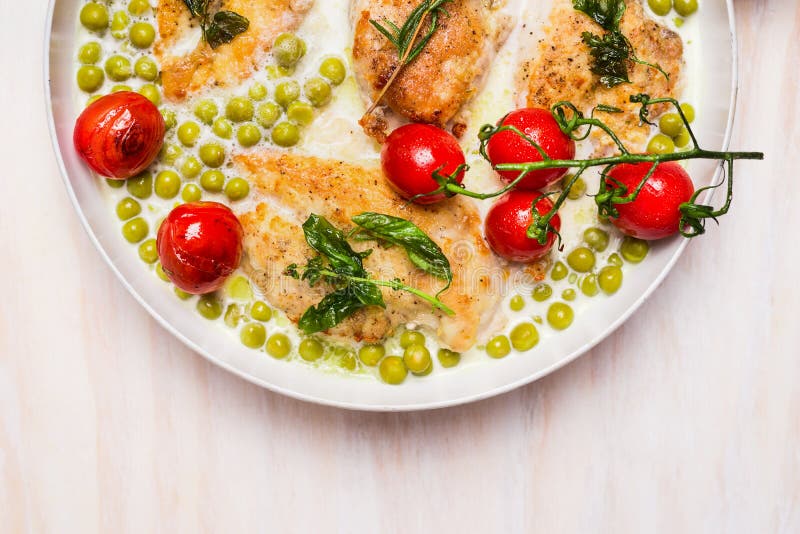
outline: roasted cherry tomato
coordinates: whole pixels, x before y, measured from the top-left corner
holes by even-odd
[[[503,196],[490,208],[485,221],[485,233],[487,241],[494,252],[500,256],[510,261],[525,262],[533,262],[542,258],[552,249],[557,234],[549,231],[546,242],[543,246],[538,241],[527,236],[527,230],[533,221],[532,208],[535,202],[538,214],[545,215],[553,208],[553,203],[539,192],[531,191],[513,190]],[[561,227],[560,217],[556,214],[549,222],[559,232]]]
[[[436,191],[440,186],[433,178],[433,173],[437,171],[444,176],[452,175],[465,161],[464,155],[456,139],[449,133],[435,126],[424,124],[408,124],[393,131],[388,137],[382,149],[381,158],[383,171],[387,179],[394,189],[406,199],[410,199],[416,196]],[[430,204],[438,202],[446,198],[445,194],[438,194],[418,198],[413,201],[418,204]],[[458,183],[462,182],[464,174],[463,168],[455,178]]]
[[[575,158],[575,142],[568,136],[564,134],[550,112],[540,108],[523,108],[510,112],[497,126],[513,126],[538,144],[551,159],[562,160]],[[543,159],[536,147],[512,130],[504,130],[492,136],[487,145],[487,153],[492,165],[538,162]],[[520,189],[531,190],[539,190],[555,182],[565,175],[567,169],[563,168],[541,169],[530,173],[516,186]],[[501,178],[509,184],[519,177],[520,171],[499,171]]]
[[[620,216],[610,219],[613,224],[626,234],[643,240],[655,240],[671,236],[679,232],[679,223],[681,218],[680,205],[690,200],[694,192],[692,180],[683,168],[675,162],[667,162],[659,164],[634,201],[626,204],[615,204]],[[650,162],[633,164],[620,164],[610,170],[606,181],[609,188],[615,187],[614,179],[626,186],[628,192],[634,192],[652,166]]]
[[[78,118],[75,126],[73,138],[75,148],[80,156],[96,173],[109,178],[124,179],[137,175],[148,167],[157,156],[163,143],[165,128],[165,122],[159,110],[146,98],[138,93],[125,91],[115,93],[102,97],[87,107]]]
[[[195,202],[181,205],[172,210],[159,228],[157,242],[158,253],[163,270],[175,285],[186,292],[194,294],[204,294],[217,290],[224,284],[225,280],[239,265],[241,259],[243,230],[241,224],[231,210],[224,205],[214,202]]]

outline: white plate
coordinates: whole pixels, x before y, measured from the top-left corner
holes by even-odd
[[[276,360],[242,347],[220,329],[211,329],[176,299],[166,297],[163,286],[147,271],[120,235],[113,211],[98,192],[101,184],[91,176],[72,148],[72,129],[76,117],[73,57],[75,52],[76,20],[81,0],[51,0],[46,47],[49,51],[45,64],[46,93],[52,138],[69,195],[86,230],[102,256],[130,292],[155,319],[186,344],[214,363],[256,384],[298,399],[346,408],[381,411],[419,410],[462,404],[502,393],[531,382],[550,373],[586,352],[620,326],[648,297],[668,273],[685,247],[686,240],[676,239],[655,245],[645,262],[626,271],[626,281],[619,293],[612,298],[598,300],[580,314],[570,330],[543,340],[537,348],[529,353],[496,361],[489,359],[430,375],[423,380],[409,380],[400,387],[389,387],[373,379],[355,378],[325,373],[301,364]],[[685,96],[699,111],[695,129],[704,148],[727,149],[733,119],[737,88],[736,42],[732,0],[705,0],[699,12],[688,20],[686,29],[691,40],[687,45],[687,78],[691,80]],[[717,167],[711,162],[692,162],[689,168],[696,184],[712,182]]]

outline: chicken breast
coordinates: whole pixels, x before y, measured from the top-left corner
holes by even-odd
[[[453,132],[460,136],[465,127],[464,118],[458,116],[464,105],[478,92],[491,62],[508,34],[510,19],[501,13],[492,0],[454,0],[443,5],[448,14],[442,14],[438,20],[438,29],[420,55],[403,69],[379,103],[408,121],[429,123],[444,127],[453,120]],[[420,2],[414,0],[353,0],[351,6],[354,34],[353,54],[355,73],[362,90],[370,104],[377,98],[399,65],[398,50],[369,23],[372,18],[386,26],[388,21],[401,27],[410,13]],[[385,138],[388,126],[385,107],[380,107],[362,119],[362,126],[369,135],[381,141]]]
[[[549,108],[558,101],[570,101],[587,114],[600,103],[621,108],[623,113],[596,115],[611,127],[632,150],[643,150],[650,133],[649,125],[640,125],[638,117],[639,104],[630,103],[629,96],[640,93],[646,93],[654,97],[679,96],[683,62],[683,46],[680,36],[646,16],[640,0],[629,0],[620,28],[632,44],[638,57],[645,61],[659,65],[670,75],[669,79],[655,69],[644,65],[629,63],[630,84],[622,84],[610,89],[600,84],[599,77],[590,71],[592,58],[581,37],[585,30],[602,36],[603,30],[586,15],[574,9],[571,0],[555,0],[544,38],[523,53],[530,58],[522,64],[520,84],[525,105]],[[614,146],[607,136],[597,136],[601,152]],[[653,117],[666,110],[667,106],[653,107]]]
[[[164,96],[171,101],[181,101],[191,94],[206,86],[234,86],[250,76],[254,70],[263,64],[266,54],[279,34],[296,29],[312,5],[314,0],[224,0],[214,3],[221,9],[233,11],[247,18],[250,23],[248,30],[236,37],[231,43],[213,49],[201,39],[196,46],[191,42],[191,51],[185,52],[186,39],[199,39],[198,21],[192,19],[183,0],[160,0],[157,12],[159,38],[154,49],[161,65]]]
[[[255,208],[239,215],[245,231],[244,247],[248,258],[242,264],[272,305],[285,312],[291,320],[297,322],[307,308],[318,303],[331,289],[324,282],[314,287],[283,274],[284,268],[293,263],[303,265],[316,253],[306,244],[301,224],[313,213],[324,216],[339,229],[353,228],[351,217],[365,211],[389,214],[412,221],[438,243],[450,260],[454,278],[451,288],[440,298],[457,313],[453,317],[432,309],[430,304],[408,293],[382,289],[387,308],[373,307],[362,309],[329,332],[333,336],[378,343],[398,327],[411,322],[427,326],[436,331],[444,344],[459,352],[475,345],[483,324],[493,320],[494,310],[500,298],[505,272],[485,245],[481,235],[481,223],[477,209],[470,199],[457,197],[434,206],[424,207],[407,204],[388,187],[379,169],[369,169],[341,162],[274,151],[236,156],[235,163],[241,173],[249,178],[259,200]],[[387,280],[398,278],[407,284],[433,295],[443,288],[444,282],[414,267],[400,247],[383,247],[374,242],[354,243],[355,250],[375,249],[363,262],[373,278]]]

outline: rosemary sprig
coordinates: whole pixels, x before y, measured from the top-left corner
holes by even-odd
[[[642,154],[632,153],[609,126],[594,116],[595,111],[611,113],[619,113],[619,109],[602,105],[596,107],[591,116],[586,117],[570,102],[557,102],[550,111],[564,133],[577,142],[586,139],[594,128],[602,129],[612,140],[620,153],[615,155],[597,158],[562,160],[551,159],[537,143],[516,128],[505,126],[484,125],[479,133],[481,155],[488,161],[487,145],[492,137],[503,131],[512,131],[533,145],[542,157],[542,161],[508,164],[499,164],[492,167],[498,171],[516,171],[520,173],[514,181],[496,192],[480,193],[467,190],[453,179],[434,173],[433,177],[441,184],[440,188],[424,196],[441,194],[454,195],[459,194],[478,199],[488,199],[500,196],[515,188],[529,173],[544,169],[561,168],[577,169],[554,202],[554,207],[547,215],[536,217],[528,232],[529,237],[545,243],[549,232],[553,231],[550,222],[566,199],[570,189],[586,170],[593,167],[603,167],[599,192],[594,196],[600,215],[614,217],[618,215],[615,205],[630,203],[634,201],[659,164],[664,162],[700,159],[720,161],[727,175],[720,183],[698,189],[689,201],[680,206],[681,216],[680,233],[689,238],[704,234],[705,219],[715,220],[729,211],[733,192],[733,163],[737,160],[762,160],[765,154],[758,152],[711,151],[701,148],[691,127],[678,101],[672,98],[651,98],[645,94],[637,94],[630,97],[631,102],[640,104],[639,117],[642,122],[649,123],[649,107],[658,104],[671,104],[680,116],[691,138],[692,146],[688,150],[665,154]],[[652,163],[652,168],[632,192],[625,187],[608,176],[608,172],[616,165],[623,163],[644,163]],[[711,206],[697,203],[698,198],[703,192],[719,187],[727,183],[726,201],[720,208],[716,209]]]
[[[398,51],[398,65],[381,91],[365,114],[370,115],[379,104],[403,68],[416,59],[431,39],[438,27],[438,17],[442,14],[448,14],[443,5],[452,0],[423,0],[409,15],[401,28],[387,19],[383,24],[373,19],[369,21],[372,26],[385,37]],[[425,20],[430,15],[427,31],[420,37]]]

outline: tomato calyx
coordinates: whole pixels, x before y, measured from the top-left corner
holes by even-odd
[[[445,165],[438,167],[431,175],[432,178],[440,187],[430,192],[418,194],[407,200],[412,203],[420,199],[442,195],[447,198],[451,198],[459,194],[455,189],[465,190],[465,186],[458,179],[463,173],[469,171],[470,166],[465,163],[457,166],[455,170],[450,174],[442,174]]]

